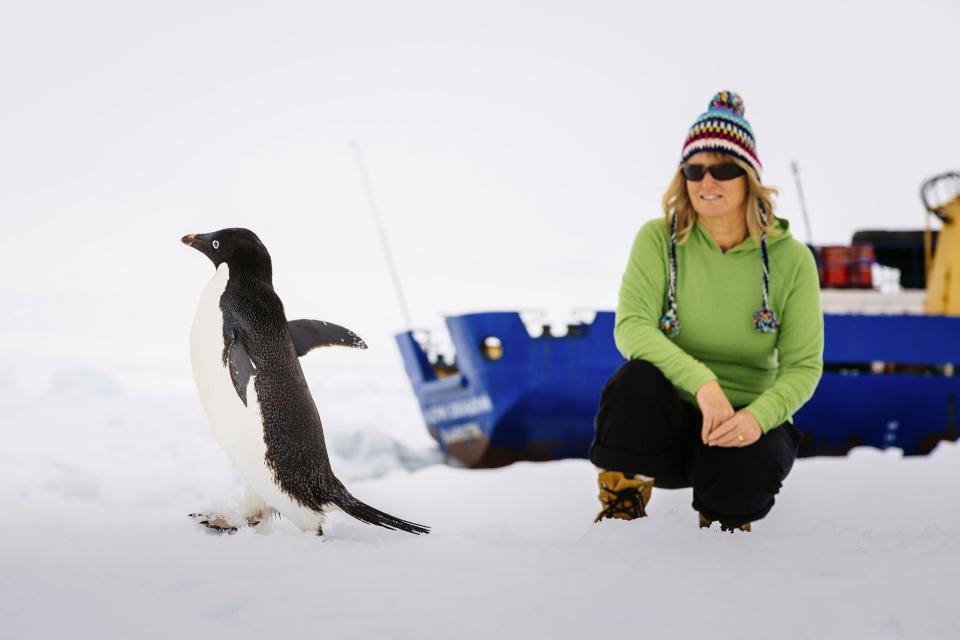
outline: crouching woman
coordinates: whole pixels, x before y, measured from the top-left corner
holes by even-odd
[[[774,216],[774,190],[763,185],[752,129],[746,120],[739,95],[721,91],[690,129],[682,152],[680,166],[663,199],[665,218],[645,223],[636,236],[621,284],[615,324],[615,344],[628,361],[611,377],[602,393],[590,459],[599,469],[601,511],[596,519],[644,517],[653,487],[693,489],[693,504],[702,528],[718,521],[723,530],[749,531],[752,523],[767,515],[795,459],[801,434],[789,419],[812,395],[822,373],[823,325],[815,260],[807,247],[791,237],[786,220]]]

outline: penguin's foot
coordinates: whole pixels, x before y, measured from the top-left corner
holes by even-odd
[[[275,511],[254,491],[252,487],[248,484],[246,488],[245,497],[245,507],[243,511],[243,517],[249,527],[256,527],[262,523],[269,520],[271,516],[275,515]]]
[[[271,517],[275,516],[277,514],[271,509],[266,507],[266,509],[250,512],[246,512],[243,517],[247,525],[251,527],[256,527],[262,523],[269,521]]]
[[[229,523],[224,515],[212,514],[193,513],[188,516],[195,519],[199,524],[205,526],[210,532],[232,534],[237,532],[237,528]]]

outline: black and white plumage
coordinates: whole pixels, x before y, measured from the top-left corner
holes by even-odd
[[[200,398],[216,438],[247,481],[246,519],[253,524],[274,510],[304,529],[322,533],[324,511],[335,505],[353,517],[367,523],[417,534],[429,532],[428,528],[379,511],[354,498],[332,472],[325,444],[321,421],[298,359],[313,348],[335,345],[366,348],[362,340],[352,332],[337,325],[314,320],[287,321],[282,303],[272,287],[272,263],[267,250],[254,233],[245,229],[225,229],[217,232],[184,236],[182,241],[210,258],[217,270],[202,294],[191,332],[191,360]]]

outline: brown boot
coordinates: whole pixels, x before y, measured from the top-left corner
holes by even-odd
[[[599,499],[603,508],[593,522],[611,518],[630,520],[646,516],[645,507],[650,499],[654,482],[653,479],[643,477],[639,478],[626,478],[623,473],[615,471],[605,471],[600,473],[598,478],[599,492]]]
[[[736,527],[730,527],[721,523],[721,531],[728,532],[740,531],[745,532],[751,532],[751,523],[746,523]],[[701,513],[699,515],[699,526],[701,529],[706,528],[710,528],[714,521],[707,518]]]

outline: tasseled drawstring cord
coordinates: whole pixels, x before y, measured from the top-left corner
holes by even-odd
[[[675,212],[671,217],[670,230],[669,264],[670,268],[666,310],[659,322],[659,328],[668,338],[675,338],[680,332],[680,326],[677,309],[676,292],[677,269],[676,254],[677,239],[676,235],[677,217]],[[762,308],[753,315],[753,325],[757,331],[763,334],[775,333],[779,330],[780,324],[775,312],[769,307],[769,259],[765,231],[761,231],[760,239],[761,249],[763,282],[762,295]],[[762,224],[765,230],[767,223],[767,217],[764,205],[760,203],[760,215]]]
[[[762,308],[753,315],[753,324],[757,331],[763,334],[775,333],[779,328],[779,322],[775,312],[769,307],[769,262],[765,228],[767,224],[767,217],[765,208],[762,202],[758,204],[763,227],[760,236],[763,278],[762,301]]]
[[[666,310],[660,320],[659,325],[660,329],[667,337],[672,338],[676,337],[679,333],[680,327],[677,311],[676,294],[676,280],[677,276],[676,257],[676,236],[677,214],[673,213],[671,217],[670,232],[670,246],[668,255],[670,268]]]

